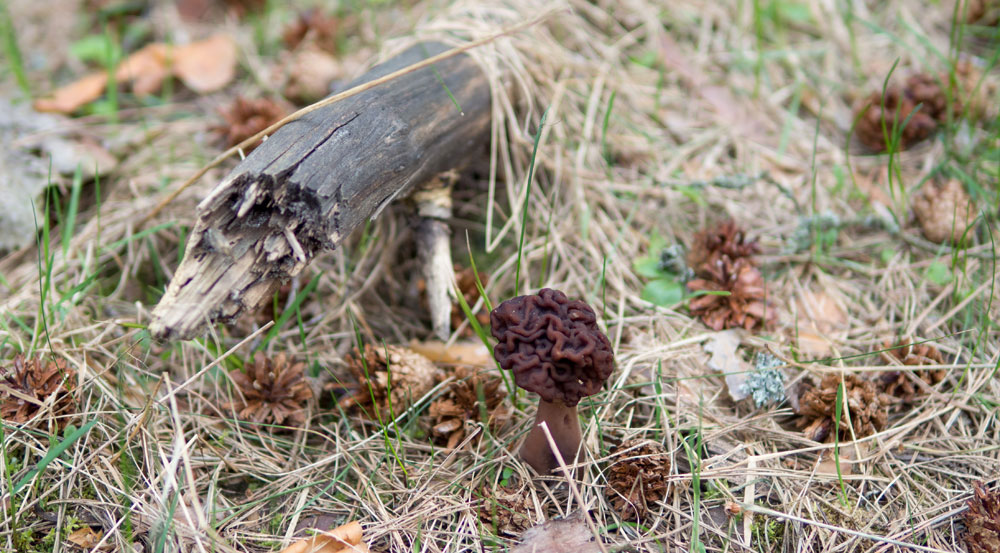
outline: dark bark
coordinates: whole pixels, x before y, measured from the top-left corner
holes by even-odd
[[[183,259],[154,313],[150,329],[157,338],[189,339],[211,322],[229,319],[268,300],[280,283],[299,273],[319,251],[336,248],[355,228],[376,215],[390,202],[439,174],[465,165],[489,136],[490,94],[486,76],[469,56],[461,54],[313,112],[282,127],[258,147],[198,206],[198,218]],[[442,44],[424,42],[368,72],[351,87],[380,77],[448,49]]]

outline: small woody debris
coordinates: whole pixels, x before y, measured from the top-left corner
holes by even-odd
[[[988,490],[982,482],[975,482],[973,497],[967,501],[968,509],[964,516],[966,528],[963,538],[969,553],[1000,553],[1000,492]]]
[[[888,422],[888,406],[889,398],[879,390],[875,383],[854,374],[843,374],[844,388],[847,408],[841,407],[841,419],[839,425],[839,440],[847,440],[868,436],[885,428]],[[824,376],[819,387],[806,386],[799,398],[797,412],[801,417],[798,424],[806,436],[817,442],[825,441],[833,433],[837,399],[837,394],[841,381],[840,375],[831,373]]]
[[[604,493],[614,509],[623,519],[640,521],[644,520],[649,513],[651,505],[663,499],[668,491],[671,457],[662,444],[651,440],[641,439],[632,439],[626,441],[610,452],[613,460],[606,471],[608,484]]]
[[[304,375],[305,362],[292,363],[283,351],[272,359],[259,351],[254,354],[253,361],[245,366],[245,372],[238,370],[230,371],[230,377],[238,389],[234,401],[224,405],[228,409],[235,409],[239,418],[256,423],[293,426],[301,426],[306,420],[305,403],[312,398],[312,391]]]
[[[25,424],[46,404],[50,404],[51,413],[58,427],[64,426],[66,422],[65,416],[73,412],[75,403],[72,394],[75,372],[63,359],[44,361],[37,357],[29,359],[19,353],[8,366],[0,368],[0,382],[4,387],[0,389],[0,419],[16,424]]]
[[[463,268],[456,263],[453,267],[455,282],[458,289],[469,308],[473,309],[481,297],[476,282],[476,274],[471,267]],[[467,319],[466,315],[459,302],[452,297],[450,316],[450,325],[452,329],[458,329]],[[429,309],[429,303],[427,289],[427,279],[421,279],[416,282],[422,306]],[[476,321],[484,328],[489,327],[489,314],[484,305],[475,315]],[[475,335],[471,325],[467,325],[460,335],[467,338]],[[487,274],[481,271],[477,273],[480,282],[484,288],[489,281]]]
[[[386,421],[402,413],[432,389],[440,377],[440,369],[424,356],[405,347],[392,345],[386,346],[365,344],[363,358],[357,349],[347,359],[348,368],[357,381],[354,392],[342,398],[338,403],[345,408],[357,408],[371,418]]]

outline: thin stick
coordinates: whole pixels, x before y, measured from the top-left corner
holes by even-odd
[[[538,423],[546,437],[546,438],[563,474],[567,481],[571,491],[575,498],[590,530],[594,536],[596,542],[602,553],[608,553],[596,526],[591,518],[589,512],[585,507],[583,499],[574,479],[569,470],[560,452],[558,447],[551,434],[546,422]]]
[[[393,80],[494,41],[505,36],[519,32],[537,24],[564,10],[560,9],[553,9],[526,22],[521,23],[500,31],[494,34],[451,49],[386,75],[324,99],[298,110],[225,151],[199,170],[166,198],[160,202],[139,222],[139,228],[144,226],[187,188],[196,182],[210,170],[232,155],[247,148],[261,138],[270,134],[286,124],[324,107],[361,93]]]

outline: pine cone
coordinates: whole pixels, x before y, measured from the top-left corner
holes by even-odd
[[[964,516],[966,528],[963,538],[969,553],[1000,553],[1000,492],[987,490],[983,483],[977,481],[974,485],[974,496],[967,502],[968,508]]]
[[[755,240],[747,240],[744,232],[734,221],[730,220],[721,224],[714,228],[704,229],[696,234],[688,256],[688,266],[700,276],[711,273],[718,264],[722,255],[733,261],[740,258],[748,258],[760,252],[759,243]]]
[[[944,123],[947,119],[948,98],[946,92],[940,84],[948,84],[948,74],[941,75],[941,80],[925,73],[918,73],[909,76],[905,83],[904,94],[916,105],[921,105],[921,112],[925,112],[939,123]],[[961,107],[953,97],[953,114],[961,113]]]
[[[235,409],[239,418],[260,424],[299,426],[305,422],[305,403],[313,396],[312,391],[304,376],[305,364],[301,362],[292,364],[284,353],[280,353],[272,360],[259,351],[254,356],[253,362],[245,365],[245,372],[236,369],[229,373],[241,396],[226,404],[226,409]]]
[[[966,113],[956,110],[955,114],[967,115],[970,120],[977,120],[994,119],[997,114],[996,110],[997,84],[996,80],[988,77],[984,78],[983,72],[973,63],[967,59],[959,59],[954,66],[956,82],[953,95],[961,101],[963,106],[967,106]],[[997,1],[995,16],[1000,15],[1000,1]]]
[[[849,409],[842,409],[841,414],[839,440],[847,440],[868,436],[885,428],[888,422],[887,406],[890,399],[880,392],[874,382],[863,378],[855,374],[844,374],[844,392]],[[807,387],[800,396],[797,413],[801,416],[798,424],[806,436],[815,441],[822,442],[833,432],[836,409],[837,390],[840,384],[840,375],[831,373],[824,376],[819,387]],[[853,423],[853,436],[848,424]]]
[[[356,349],[347,360],[348,368],[359,382],[353,393],[342,398],[339,402],[340,406],[345,408],[356,407],[371,418],[385,422],[402,413],[432,389],[439,378],[440,370],[434,363],[422,355],[404,347],[391,345],[386,347],[366,344],[363,360]]]
[[[237,96],[228,107],[218,111],[224,119],[226,124],[212,129],[218,134],[223,137],[228,148],[234,146],[262,131],[285,116],[289,110],[274,101],[266,98],[252,99]],[[252,145],[243,151],[249,154],[257,145]]]
[[[855,127],[855,134],[862,143],[875,152],[887,151],[886,134],[890,137],[894,136],[894,131],[899,133],[897,148],[905,149],[927,138],[937,130],[937,122],[927,105],[923,106],[914,114],[918,102],[897,88],[892,87],[885,90],[884,106],[881,92],[873,92],[856,108],[855,113],[863,112]],[[899,128],[905,121],[907,126]],[[926,89],[920,92],[927,93]],[[883,133],[883,123],[885,128]]]
[[[483,370],[477,371],[465,366],[458,366],[451,374],[440,373],[438,379],[442,382],[447,378],[453,379],[446,392],[429,405],[429,413],[433,419],[432,435],[443,441],[446,449],[453,449],[465,436],[465,421],[479,421],[481,417],[478,387],[481,391],[490,427],[495,430],[501,423],[509,418],[510,412],[503,407],[506,395],[501,378],[492,371]]]
[[[641,522],[649,513],[649,506],[663,499],[668,491],[671,462],[670,455],[660,443],[644,439],[629,439],[611,451],[612,458],[617,458],[608,467],[606,474],[608,484],[604,493],[614,509],[623,519]]]
[[[925,237],[932,242],[941,243],[948,241],[958,245],[977,217],[976,207],[966,192],[962,184],[956,179],[951,179],[945,182],[929,181],[912,200],[912,208]]]
[[[704,295],[690,299],[689,306],[692,316],[700,316],[705,324],[716,331],[725,328],[741,327],[750,330],[770,323],[774,316],[773,310],[768,309],[765,302],[766,292],[765,283],[762,275],[749,258],[739,258],[734,261],[723,255],[711,270],[705,265],[700,277],[687,282],[687,286],[692,292],[703,291],[726,291],[731,295]]]
[[[975,118],[981,117],[986,106],[981,99],[972,96],[980,75],[977,69],[966,60],[960,60],[954,67],[956,82],[950,86],[951,74],[945,71],[936,77],[925,73],[912,74],[906,80],[902,89],[896,86],[885,89],[884,108],[882,92],[873,92],[855,110],[856,114],[865,109],[855,128],[855,132],[861,142],[876,152],[887,151],[885,132],[892,136],[894,126],[907,125],[899,131],[898,148],[905,149],[933,134],[939,125],[961,115],[967,101],[970,115]]]
[[[907,373],[911,372],[921,380],[929,387],[937,384],[945,378],[947,372],[943,369],[936,370],[888,371],[880,375],[878,383],[885,394],[899,398],[906,404],[913,403],[923,390],[918,390],[912,379]],[[944,359],[939,351],[931,345],[926,343],[911,345],[908,339],[890,347],[889,344],[884,345],[886,350],[880,354],[891,364],[896,364],[893,360],[908,366],[931,365],[939,365],[944,363]]]
[[[517,492],[505,487],[498,487],[494,489],[485,487],[480,490],[483,498],[478,510],[479,516],[483,523],[494,527],[498,532],[510,535],[520,535],[532,525],[530,515],[532,510],[529,495],[525,492]]]
[[[55,396],[49,409],[57,427],[62,427],[67,423],[67,416],[74,411],[75,402],[71,393],[74,383],[75,371],[62,359],[43,361],[37,357],[29,359],[18,353],[7,367],[0,368],[0,381],[14,390],[37,401],[32,402],[4,391],[0,391],[0,419],[16,424],[26,423],[35,415],[43,404],[49,401],[51,396]]]
[[[285,27],[282,33],[282,38],[288,49],[295,49],[301,44],[305,42],[321,50],[331,54],[337,54],[339,49],[337,41],[341,24],[340,18],[331,15],[327,15],[315,8],[313,8],[299,13],[295,21]]]

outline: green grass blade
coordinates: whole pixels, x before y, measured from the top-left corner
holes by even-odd
[[[262,350],[280,331],[284,326],[296,313],[303,302],[308,298],[318,285],[323,273],[318,273],[295,297],[291,304],[281,314],[275,322],[274,326],[271,328],[265,338],[258,347],[257,350]]]
[[[138,240],[162,230],[170,228],[176,225],[178,222],[173,221],[171,222],[162,223],[135,233],[126,237],[111,243],[101,248],[105,251],[109,251],[114,250],[130,242]]]
[[[532,153],[529,166],[529,171],[525,187],[525,191],[523,199],[521,225],[515,273],[515,296],[519,295],[520,272],[521,268],[523,253],[523,248],[528,216],[528,207],[530,200],[531,187],[535,166],[537,152],[545,122],[547,117],[548,109],[546,109],[540,119],[534,141]]]
[[[67,257],[68,253],[69,244],[73,236],[79,207],[79,203],[82,186],[82,168],[79,164],[74,173],[72,184],[70,201],[66,215],[62,222],[62,248],[64,259]]]
[[[834,428],[834,461],[840,489],[841,500],[844,506],[848,505],[846,486],[844,480],[840,461],[839,448],[839,431],[845,390],[843,380],[838,385],[835,407]]]
[[[613,161],[607,142],[607,132],[617,92],[613,90],[608,100],[608,104],[602,124],[601,145],[602,156],[609,167],[611,166]]]
[[[88,433],[99,420],[93,419],[76,430],[54,447],[50,449],[37,465],[32,469],[14,485],[11,494],[15,495],[22,489],[31,482],[34,477],[42,472],[49,464],[63,453],[74,443]]]
[[[0,0],[0,39],[4,53],[19,86],[24,93],[28,98],[32,97],[30,86],[24,67],[23,61],[23,57],[17,42],[16,31],[5,0]]]

